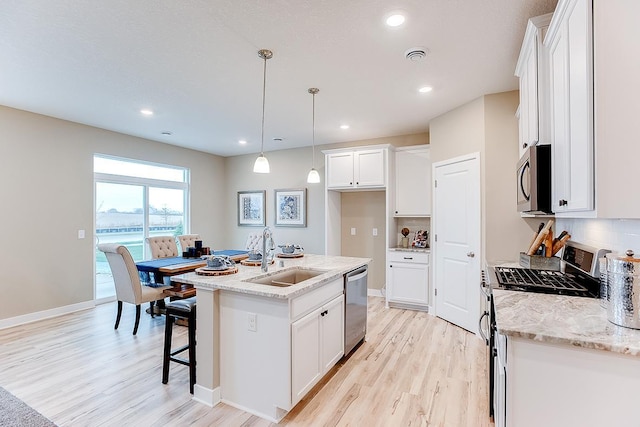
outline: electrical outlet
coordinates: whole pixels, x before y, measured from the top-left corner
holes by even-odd
[[[351,229],[351,235],[356,235],[356,228],[354,227],[352,228]]]
[[[253,313],[248,313],[248,330],[251,331],[256,332],[257,330],[257,314]]]
[[[82,230],[78,230],[78,239],[84,239],[85,237],[85,230],[81,229]]]
[[[372,236],[378,236],[378,230],[377,228],[373,228],[372,234],[374,235]]]

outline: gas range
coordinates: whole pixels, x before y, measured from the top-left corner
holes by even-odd
[[[492,288],[519,291],[597,298],[599,294],[599,282],[600,276],[598,259],[604,256],[609,250],[584,245],[576,242],[568,241],[562,256],[562,271],[538,270],[509,266],[497,266],[489,268],[490,272],[489,280]]]

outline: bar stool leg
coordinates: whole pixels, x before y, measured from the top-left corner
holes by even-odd
[[[193,394],[194,392],[194,385],[196,381],[196,312],[195,307],[189,315],[188,336],[189,352],[189,364],[190,386],[190,393]]]
[[[167,310],[166,316],[165,329],[164,345],[163,362],[163,370],[162,383],[167,384],[168,382],[169,370],[171,347],[172,334],[174,318]]]

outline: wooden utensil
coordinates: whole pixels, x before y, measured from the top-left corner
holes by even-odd
[[[552,256],[553,238],[553,231],[550,229],[545,241],[545,252],[544,256],[548,258]]]
[[[540,232],[527,252],[527,255],[531,256],[534,255],[537,250],[545,239],[549,233],[554,221],[553,219],[550,219]]]
[[[553,256],[565,245],[566,241],[570,239],[571,235],[567,233],[558,241],[553,244],[552,251],[552,256]]]

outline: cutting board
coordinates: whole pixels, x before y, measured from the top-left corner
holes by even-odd
[[[225,270],[218,271],[214,270],[208,270],[205,268],[198,268],[195,270],[196,274],[200,275],[209,276],[218,276],[234,274],[238,272],[238,267],[235,267],[235,266]]]
[[[261,266],[261,260],[253,260],[245,259],[241,261],[240,264],[247,266]],[[271,260],[269,263],[269,264],[273,264],[275,260]]]
[[[304,256],[304,253],[292,254],[279,253],[278,252],[277,257],[282,258],[299,258]]]

